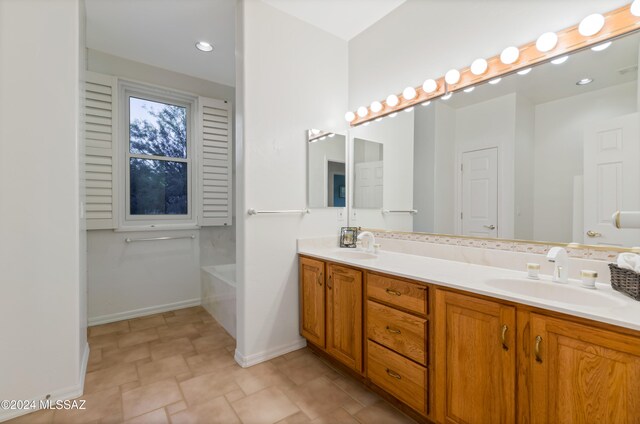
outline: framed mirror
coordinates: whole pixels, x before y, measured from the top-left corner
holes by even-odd
[[[307,132],[307,142],[308,146],[307,159],[308,176],[307,180],[308,208],[346,208],[347,194],[346,163],[346,136],[332,132],[313,129]]]
[[[372,228],[474,237],[624,247],[640,246],[640,230],[616,229],[612,224],[612,214],[619,210],[640,210],[640,140],[638,106],[638,58],[640,50],[640,34],[636,33],[531,68],[528,72],[513,73],[469,89],[455,92],[446,100],[441,98],[413,109],[352,130],[354,143],[360,138],[385,144],[383,206],[379,214],[359,214],[355,225]],[[394,158],[391,143],[411,153],[402,159]],[[381,213],[385,210],[395,210],[400,213]],[[358,210],[358,203],[354,200],[354,210]]]

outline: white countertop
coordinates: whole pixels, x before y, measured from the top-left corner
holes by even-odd
[[[640,302],[615,291],[609,285],[597,283],[597,290],[591,290],[580,287],[578,282],[573,280],[563,286],[576,295],[572,303],[560,299],[552,300],[522,294],[504,289],[495,288],[490,284],[490,280],[501,279],[510,279],[525,280],[533,285],[542,283],[535,280],[526,280],[526,272],[512,270],[394,252],[382,251],[373,259],[357,259],[340,257],[340,252],[355,249],[342,249],[317,245],[299,245],[297,253],[324,260],[393,275],[440,286],[452,288],[580,317],[640,331]],[[585,291],[589,291],[590,303],[578,304],[580,298]],[[550,276],[541,275],[541,280],[546,288],[552,288],[546,284],[552,284]],[[615,306],[601,306],[597,303],[600,298],[605,303],[615,303]]]

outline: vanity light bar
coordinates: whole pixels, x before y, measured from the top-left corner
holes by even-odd
[[[435,79],[427,79],[423,85],[412,90],[408,86],[401,95],[392,94],[384,101],[371,103],[376,106],[370,108],[361,106],[357,114],[351,111],[345,113],[345,118],[353,127],[388,116],[396,116],[397,112],[440,97],[447,94],[498,78],[507,74],[525,70],[537,64],[567,55],[576,51],[597,45],[614,38],[622,36],[640,29],[640,0],[636,0],[630,5],[624,6],[603,15],[595,14],[589,15],[579,24],[555,33],[544,33],[538,40],[519,47],[512,46],[505,49],[501,54],[485,60],[479,58],[469,67],[459,70],[453,69],[448,71],[446,76]]]

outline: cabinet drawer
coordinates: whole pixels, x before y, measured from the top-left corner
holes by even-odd
[[[368,341],[368,376],[371,381],[414,409],[424,415],[427,415],[427,391],[426,387],[427,377],[427,372],[426,368],[416,364],[411,361],[372,341]]]
[[[367,277],[367,292],[369,297],[423,315],[427,315],[427,287],[421,284],[411,283],[401,280],[375,274],[369,273]]]
[[[367,337],[411,359],[424,365],[427,365],[426,344],[427,320],[394,309],[369,300],[367,304]]]

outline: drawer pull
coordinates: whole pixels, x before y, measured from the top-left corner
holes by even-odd
[[[389,333],[396,334],[401,334],[401,331],[399,330],[393,329],[388,326],[387,325],[386,329]]]
[[[388,375],[399,380],[402,378],[401,375],[387,368],[386,371]]]
[[[397,296],[401,296],[401,293],[399,291],[388,288],[387,287],[386,291],[388,294]]]
[[[541,363],[543,362],[542,359],[540,352],[540,346],[543,339],[540,335],[537,335],[535,339],[535,349],[534,347],[535,358],[536,362]]]
[[[508,351],[509,349],[509,348],[506,341],[506,334],[508,330],[508,326],[506,324],[502,326],[501,337],[502,346],[505,351]]]

